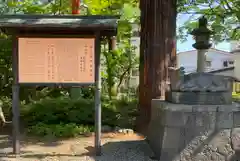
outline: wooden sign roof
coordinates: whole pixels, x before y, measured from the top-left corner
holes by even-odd
[[[117,21],[119,17],[115,16],[86,16],[66,15],[0,15],[0,29],[5,30],[15,31],[26,30],[29,32],[38,30],[55,30],[53,31],[59,30],[80,31],[99,31],[103,32],[106,31],[114,33],[114,35],[116,34],[117,26]]]

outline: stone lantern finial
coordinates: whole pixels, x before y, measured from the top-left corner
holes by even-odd
[[[204,16],[200,18],[199,21],[199,27],[207,27],[208,22],[206,18],[204,17],[206,16]]]

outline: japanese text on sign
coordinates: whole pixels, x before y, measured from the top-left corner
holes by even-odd
[[[18,52],[19,64],[19,83],[94,83],[94,44],[94,38],[19,38],[18,44],[19,46]]]

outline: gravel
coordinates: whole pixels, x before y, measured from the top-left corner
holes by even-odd
[[[102,143],[103,144],[102,149],[102,155],[96,157],[94,154],[94,150],[93,145],[94,141],[93,137],[81,138],[62,141],[55,143],[45,143],[41,142],[35,143],[31,142],[23,142],[21,151],[22,153],[20,157],[13,157],[10,153],[12,150],[9,143],[7,145],[5,140],[1,139],[0,146],[0,161],[155,161],[150,158],[153,154],[145,140],[136,136],[132,135],[124,135],[120,137],[114,136],[106,136],[108,137],[103,136]]]

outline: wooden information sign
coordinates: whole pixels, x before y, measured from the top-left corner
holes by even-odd
[[[18,44],[19,48],[18,50],[19,74],[19,83],[80,83],[95,83],[94,69],[95,59],[94,48],[95,42],[94,38],[19,38]]]
[[[12,111],[13,115],[12,120],[12,130],[13,154],[21,155],[20,130],[20,86],[45,87],[76,87],[91,86],[95,88],[94,90],[95,128],[95,141],[94,145],[96,155],[101,155],[101,129],[102,125],[101,116],[101,65],[100,61],[101,49],[101,42],[103,37],[109,40],[108,45],[113,46],[114,41],[113,37],[117,36],[117,23],[120,16],[93,15],[89,16],[71,15],[37,15],[25,14],[21,15],[17,14],[12,15],[6,14],[8,15],[0,15],[0,30],[5,34],[11,36],[12,40],[12,72],[13,76],[12,87]],[[76,94],[71,90],[70,98],[74,99],[79,97],[80,91],[76,92]]]

